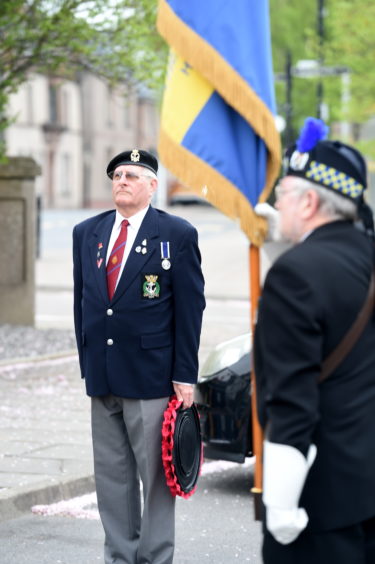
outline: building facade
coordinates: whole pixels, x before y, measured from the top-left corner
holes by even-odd
[[[146,89],[124,85],[115,89],[96,76],[88,73],[82,73],[73,82],[43,75],[33,75],[10,97],[8,113],[14,120],[4,134],[8,156],[30,156],[41,166],[42,174],[36,181],[36,191],[44,208],[73,208],[82,207],[105,208],[111,203],[111,182],[105,175],[106,166],[112,156],[126,148],[141,147],[156,152],[158,130],[158,114],[155,102]]]

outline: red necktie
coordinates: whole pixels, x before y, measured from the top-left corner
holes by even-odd
[[[120,270],[125,247],[127,238],[127,228],[129,224],[128,220],[123,220],[121,223],[121,229],[118,237],[114,244],[110,255],[108,261],[106,269],[107,277],[107,284],[109,299],[111,300],[114,294],[116,286],[117,280]]]

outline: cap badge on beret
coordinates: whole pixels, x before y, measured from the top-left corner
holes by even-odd
[[[140,158],[140,155],[138,150],[137,149],[133,149],[131,153],[130,158],[132,162],[139,162]]]

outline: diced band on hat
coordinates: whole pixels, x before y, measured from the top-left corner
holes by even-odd
[[[158,168],[158,162],[155,156],[149,152],[141,149],[133,149],[131,150],[123,151],[111,159],[107,167],[106,172],[108,176],[112,179],[115,169],[119,166],[128,164],[140,166],[144,167],[150,170],[155,174],[157,174]]]
[[[333,189],[353,199],[357,198],[364,192],[364,186],[348,175],[324,164],[316,161],[311,161],[309,168],[306,172],[306,178]]]

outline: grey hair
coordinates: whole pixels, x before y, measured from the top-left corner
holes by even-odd
[[[145,171],[143,174],[147,177],[156,180],[158,180],[157,176],[154,172],[149,169],[148,169],[145,167],[143,167]]]
[[[317,194],[319,198],[319,210],[324,214],[331,218],[355,221],[357,218],[357,204],[353,201],[336,193],[332,190],[319,185],[302,178],[298,178],[298,184],[296,181],[296,188],[301,194],[309,190],[314,190]]]

